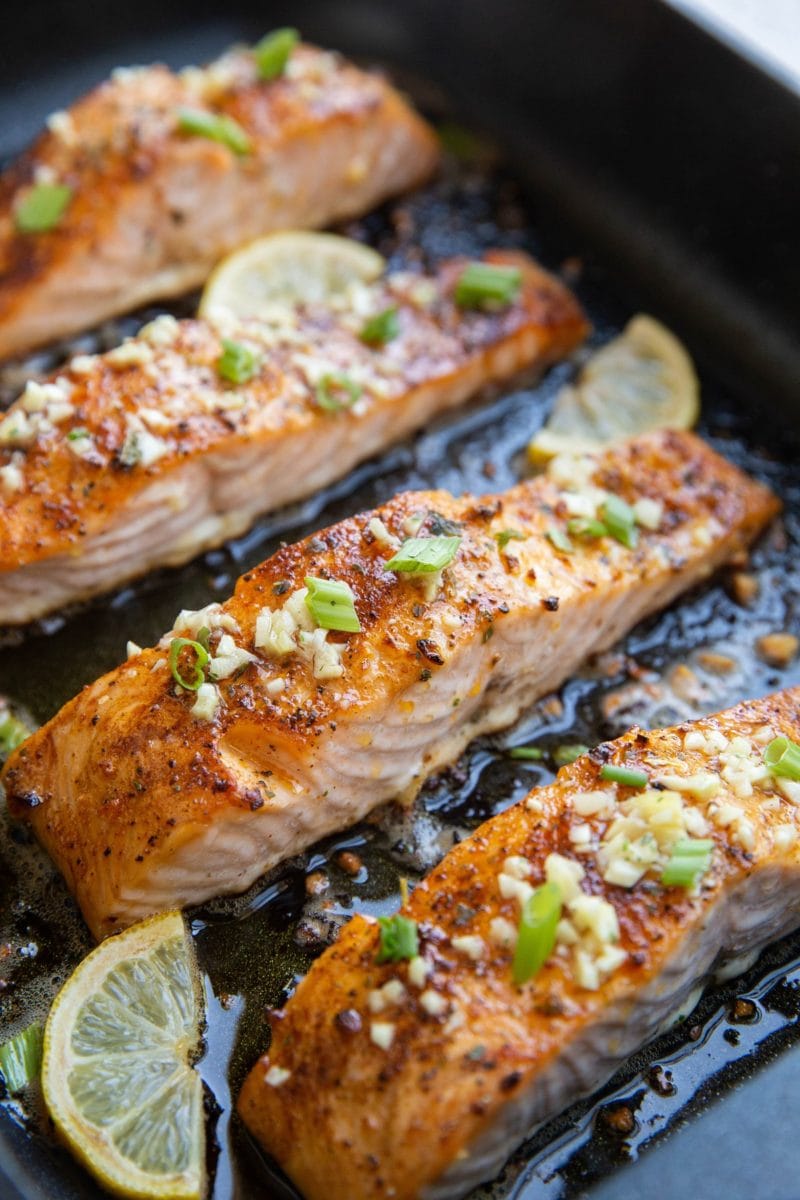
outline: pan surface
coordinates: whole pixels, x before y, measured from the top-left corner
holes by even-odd
[[[595,744],[632,724],[667,724],[800,680],[800,666],[777,672],[760,661],[753,644],[762,633],[800,627],[800,480],[791,418],[765,422],[770,397],[783,390],[776,364],[773,393],[752,386],[769,336],[779,365],[785,360],[782,326],[781,273],[774,274],[771,294],[760,272],[752,276],[752,345],[724,348],[726,324],[743,319],[737,304],[747,278],[734,261],[715,285],[714,300],[730,299],[728,314],[684,314],[684,328],[701,370],[705,410],[701,430],[718,449],[778,490],[786,503],[785,519],[756,550],[751,568],[760,580],[759,599],[748,609],[736,603],[724,576],[641,628],[553,697],[537,705],[509,737],[483,740],[426,790],[410,818],[390,810],[278,869],[241,898],[210,904],[189,914],[205,981],[208,1026],[201,1068],[206,1087],[214,1200],[292,1195],[230,1117],[231,1101],[249,1064],[267,1043],[266,1009],[279,1004],[350,913],[389,911],[397,905],[398,877],[422,875],[460,835],[552,775],[553,761],[521,764],[504,756],[506,742],[534,741],[551,750],[564,743]],[[788,1108],[779,1104],[800,1074],[795,1038],[800,1008],[800,934],[770,949],[744,977],[709,992],[683,1024],[636,1056],[601,1092],[540,1129],[513,1159],[501,1179],[474,1198],[606,1196],[621,1200],[657,1183],[661,1196],[684,1196],[688,1178],[697,1197],[794,1196],[800,1151],[786,1142]],[[178,609],[225,597],[236,577],[278,546],[406,488],[442,486],[457,492],[503,490],[526,472],[524,446],[573,366],[564,365],[540,382],[487,396],[304,504],[261,521],[247,537],[179,571],[163,572],[66,618],[54,618],[0,643],[0,689],[41,722],[84,684],[122,659],[127,637],[145,645],[157,640]],[[417,247],[430,259],[499,244],[527,248],[572,280],[595,325],[593,345],[602,342],[640,308],[670,320],[680,289],[662,280],[663,244],[653,241],[653,269],[608,270],[608,245],[579,219],[579,200],[566,220],[553,199],[564,179],[533,191],[522,186],[531,164],[513,155],[519,132],[497,129],[513,153],[500,163],[479,143],[467,147],[466,161],[451,158],[442,181],[343,230],[369,240],[396,264],[408,262]],[[0,843],[0,1038],[44,1014],[52,995],[90,944],[72,903],[54,871],[22,832],[3,825]],[[51,5],[67,29],[84,31],[83,52],[43,77],[45,95],[27,91],[0,150],[15,150],[47,111],[66,102],[117,62],[166,58],[177,65],[211,56],[235,36],[248,37],[288,16],[219,18],[165,26],[153,7],[153,30],[132,43],[87,21],[88,5]],[[31,1200],[98,1196],[98,1191],[51,1139],[33,1096],[24,1108],[7,1100],[0,1115],[1,1194]],[[349,6],[309,7],[308,36],[410,65],[416,36],[431,80],[436,32],[416,5],[409,6],[407,29],[389,4],[377,7],[386,21],[355,30]],[[408,77],[410,88],[435,120],[452,115],[438,87]],[[131,318],[99,332],[99,344],[115,341],[139,322]],[[711,1120],[722,1152],[709,1167],[705,1129]],[[310,874],[326,876],[328,887],[315,897],[306,883]],[[14,395],[18,375],[0,372],[0,392]],[[12,113],[11,90],[0,96],[0,112]],[[330,9],[338,9],[343,33],[336,35]],[[664,1143],[630,1167],[646,1145]],[[517,6],[500,5],[513,23]],[[781,1146],[779,1169],[769,1149]]]

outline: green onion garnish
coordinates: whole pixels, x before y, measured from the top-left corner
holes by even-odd
[[[685,839],[676,843],[672,848],[670,859],[665,866],[661,876],[661,883],[666,886],[691,887],[707,872],[710,866],[714,842],[709,839]]]
[[[31,731],[27,726],[9,711],[0,717],[0,758],[8,755],[14,750],[30,735]]]
[[[67,432],[66,436],[68,441],[78,441],[90,437],[89,430],[83,427],[75,427]]]
[[[482,262],[472,262],[464,269],[455,286],[454,296],[456,304],[462,308],[477,309],[496,309],[506,307],[511,304],[518,294],[522,280],[521,272],[517,267],[497,266]]]
[[[319,627],[326,629],[345,632],[360,632],[362,627],[355,608],[355,599],[352,591],[346,582],[307,576],[304,581],[308,591],[305,600],[306,606]]]
[[[525,761],[539,761],[543,759],[544,751],[537,747],[520,746],[511,748],[506,752],[509,758]]]
[[[274,31],[266,35],[254,46],[253,51],[260,78],[266,82],[282,75],[292,51],[299,40],[299,32],[293,28],[285,27]]]
[[[379,917],[378,921],[380,928],[380,945],[377,959],[378,963],[397,961],[414,958],[418,953],[418,933],[416,921],[398,914],[392,917]]]
[[[444,569],[453,561],[463,538],[459,536],[436,536],[427,538],[413,537],[405,540],[396,554],[385,563],[386,569],[396,572],[431,573]]]
[[[23,233],[47,232],[57,226],[74,193],[68,185],[41,183],[32,187],[17,206],[14,215],[16,228]]]
[[[565,744],[557,746],[552,755],[553,760],[559,767],[571,764],[584,754],[588,753],[589,747],[583,744]]]
[[[232,118],[223,114],[216,114],[184,107],[180,107],[177,111],[178,128],[181,132],[200,136],[225,145],[236,154],[242,156],[248,154],[251,149],[250,138],[241,125]]]
[[[767,746],[763,754],[764,761],[773,775],[790,779],[796,781],[800,781],[800,746],[785,736],[774,738]]]
[[[38,1075],[41,1066],[43,1035],[42,1024],[34,1023],[0,1046],[0,1068],[7,1091],[10,1096],[20,1091]]]
[[[600,778],[604,780],[614,782],[624,786],[640,789],[646,788],[649,782],[649,777],[647,773],[611,764],[604,764],[600,771]]]
[[[260,366],[260,356],[247,346],[226,338],[222,339],[223,352],[218,361],[217,368],[219,375],[224,379],[234,384],[244,384],[254,377],[258,373]]]
[[[183,638],[173,638],[169,649],[169,665],[173,678],[178,685],[186,690],[197,691],[205,679],[204,670],[209,661],[209,653],[199,641]],[[186,677],[181,674],[179,660],[183,650],[192,648],[196,656],[192,668],[194,674],[190,677]]]
[[[599,538],[607,535],[609,531],[602,522],[592,518],[576,517],[569,520],[567,526],[569,533],[577,537],[591,539]]]
[[[555,548],[561,552],[567,554],[573,553],[574,548],[568,536],[560,529],[556,527],[550,527],[545,533],[545,535]]]
[[[548,882],[537,888],[523,906],[512,970],[514,982],[520,986],[537,974],[552,952],[556,939],[556,929],[562,912],[562,898],[560,890],[554,883]]]
[[[527,540],[527,535],[517,530],[508,528],[495,533],[494,536],[500,550],[503,550],[511,540],[519,540],[517,541]]]
[[[317,405],[325,411],[338,412],[351,407],[360,397],[363,390],[361,386],[346,375],[341,373],[324,375],[316,388],[315,396]]]
[[[623,500],[619,496],[609,495],[601,508],[600,512],[608,534],[629,549],[636,548],[638,537],[633,509]]]
[[[360,339],[367,344],[373,346],[383,345],[396,338],[400,331],[398,310],[396,306],[388,308],[366,321],[360,333]]]

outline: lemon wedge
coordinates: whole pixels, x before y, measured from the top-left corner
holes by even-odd
[[[614,441],[661,428],[688,429],[694,425],[699,415],[699,385],[691,358],[682,343],[660,322],[646,315],[637,315],[627,325],[622,334],[596,352],[583,367],[576,382],[561,389],[549,419],[529,444],[529,455],[534,462],[541,462],[563,452],[577,454]]]
[[[203,292],[199,308],[199,316],[211,319],[222,310],[240,317],[265,316],[279,305],[324,301],[333,294],[345,291],[351,284],[372,282],[382,274],[386,265],[382,256],[364,244],[332,234],[302,231],[291,231],[264,236],[233,252],[220,262],[209,277]]]
[[[202,1082],[190,1062],[198,1048],[201,1007],[199,983],[191,942],[179,912],[156,916],[106,940],[82,961],[57,996],[45,1027],[42,1078],[45,1102],[59,1132],[74,1153],[105,1188],[125,1197],[197,1200],[205,1193],[205,1144]]]

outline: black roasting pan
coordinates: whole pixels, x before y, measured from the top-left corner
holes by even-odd
[[[698,363],[705,393],[702,432],[734,459],[776,486],[787,504],[783,531],[756,550],[762,597],[747,614],[733,604],[722,578],[633,633],[623,648],[629,660],[659,679],[709,645],[733,648],[738,664],[726,693],[701,680],[700,692],[643,709],[631,691],[631,718],[667,722],[800,680],[800,668],[769,672],[747,649],[756,635],[774,628],[800,629],[800,252],[800,103],[796,96],[658,0],[300,0],[292,4],[198,0],[20,0],[4,5],[0,31],[0,161],[24,148],[47,116],[121,64],[162,60],[178,66],[211,58],[232,40],[251,40],[275,25],[294,24],[310,39],[388,68],[434,120],[456,121],[500,146],[503,164],[487,178],[465,166],[405,208],[405,223],[392,206],[362,222],[359,232],[402,260],[404,222],[429,255],[477,248],[497,238],[531,247],[552,267],[568,270],[602,340],[639,309],[664,319],[686,340]],[[766,951],[746,975],[710,991],[684,1023],[639,1054],[600,1092],[537,1132],[481,1200],[575,1197],[620,1200],[649,1195],[670,1200],[796,1200],[800,1195],[800,1141],[795,1132],[800,1075],[800,935]],[[386,820],[344,833],[271,875],[241,900],[210,905],[190,916],[206,984],[210,1047],[200,1066],[207,1084],[213,1200],[294,1196],[230,1118],[230,1096],[266,1038],[265,1007],[279,1002],[332,932],[304,903],[303,876],[311,868],[330,871],[338,921],[356,909],[384,912],[395,903],[398,873],[419,874],[458,831],[469,828],[550,775],[546,765],[508,762],[501,737],[472,748],[456,769],[428,788],[410,828]],[[564,365],[540,385],[486,398],[359,471],[321,497],[264,521],[241,543],[19,635],[0,635],[0,688],[43,721],[85,682],[120,660],[126,636],[148,645],[169,625],[176,610],[224,594],[237,574],[290,539],[411,485],[490,490],[507,486],[522,469],[522,448],[571,368]],[[0,837],[0,1038],[27,1014],[38,1015],[88,943],[73,908],[51,872],[33,886],[19,866],[32,849],[4,827]],[[0,1200],[87,1200],[101,1193],[48,1137],[42,1122],[0,1098]],[[561,709],[536,707],[513,737],[590,743],[615,732],[606,697],[631,682],[589,671],[563,688]],[[365,870],[353,880],[336,870],[336,853],[349,845],[361,855]]]

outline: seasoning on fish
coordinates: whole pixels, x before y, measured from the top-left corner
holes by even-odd
[[[430,276],[396,271],[370,284],[357,283],[323,302],[279,306],[267,317],[243,320],[219,314],[212,323],[159,317],[122,345],[99,357],[78,355],[47,383],[31,382],[0,423],[0,625],[20,623],[118,585],[159,565],[175,565],[246,530],[258,515],[308,495],[345,474],[355,465],[419,428],[438,413],[460,404],[486,384],[504,380],[523,368],[541,367],[567,354],[585,335],[587,324],[571,293],[524,254],[498,251],[486,255],[487,264],[514,274],[518,286],[505,304],[486,310],[461,309],[454,296],[465,262],[451,259]],[[372,345],[362,339],[365,319],[392,307],[398,333],[384,344]]]
[[[36,144],[0,177],[0,359],[66,336],[151,301],[184,294],[202,283],[216,262],[235,247],[276,229],[320,227],[363,214],[385,199],[420,184],[434,171],[440,151],[433,131],[379,74],[362,71],[333,53],[299,43],[291,48],[279,73],[265,76],[257,48],[236,47],[203,69],[192,67],[175,74],[163,65],[121,69],[67,111],[52,114]]]
[[[132,646],[128,661],[85,689],[11,755],[3,775],[11,814],[26,819],[63,874],[98,938],[152,913],[247,889],[264,871],[389,800],[412,798],[429,775],[450,763],[475,736],[510,725],[532,701],[558,686],[591,654],[611,645],[631,627],[740,553],[780,507],[773,495],[690,434],[665,430],[579,460],[554,460],[549,473],[496,496],[455,498],[444,492],[403,493],[374,512],[352,517],[276,554],[241,578],[227,603],[180,614],[172,630],[151,650]],[[575,539],[568,553],[547,538],[578,506],[588,513],[609,506],[612,497],[635,513],[634,535]],[[497,535],[511,527],[525,536],[501,548]]]
[[[310,970],[272,1026],[272,1044],[245,1081],[238,1108],[246,1124],[308,1200],[418,1200],[456,1200],[495,1175],[529,1130],[603,1084],[632,1052],[657,1035],[717,966],[735,972],[737,961],[792,931],[800,920],[800,687],[694,722],[650,734],[637,729],[561,769],[555,781],[482,826],[454,849],[413,893],[397,918],[416,931],[414,955],[403,959],[381,957],[381,931],[373,918],[357,915]],[[643,773],[649,781],[644,789],[602,777],[604,763]]]

